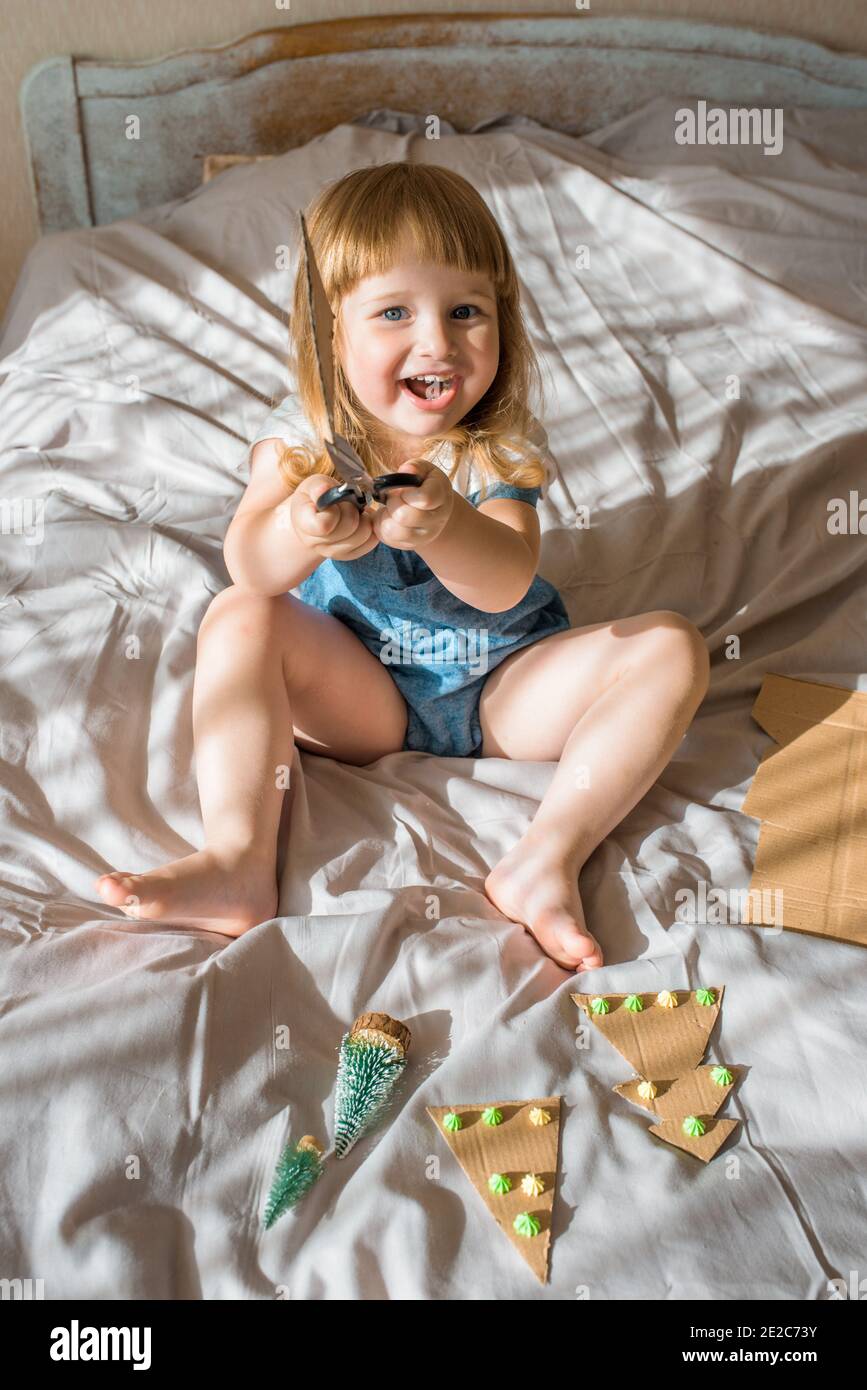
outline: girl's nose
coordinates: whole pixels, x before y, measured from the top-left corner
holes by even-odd
[[[454,353],[453,329],[449,321],[431,318],[420,324],[417,341],[417,349],[427,351],[432,357],[444,358]]]

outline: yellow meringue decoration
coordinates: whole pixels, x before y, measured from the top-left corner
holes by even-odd
[[[539,1107],[533,1107],[529,1113],[529,1117],[530,1123],[537,1127],[547,1125],[551,1120],[551,1116],[549,1112]]]
[[[678,1006],[678,1002],[676,993],[665,990],[657,994],[657,1003],[664,1008],[672,1009]]]
[[[640,1083],[637,1089],[637,1093],[642,1099],[650,1101],[656,1098],[657,1092],[657,1088],[652,1082],[644,1080]]]
[[[538,1196],[543,1193],[545,1189],[545,1185],[542,1179],[535,1174],[526,1174],[522,1180],[521,1185],[521,1189],[526,1195],[534,1197]]]

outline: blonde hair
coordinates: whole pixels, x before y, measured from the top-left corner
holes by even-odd
[[[449,474],[451,481],[466,456],[484,480],[493,478],[521,487],[540,487],[546,475],[541,461],[528,455],[525,441],[537,423],[526,402],[533,388],[543,398],[541,372],[523,320],[517,274],[504,235],[480,195],[464,178],[445,167],[394,162],[354,170],[322,191],[305,214],[311,244],[335,317],[335,429],[354,446],[372,477],[381,472],[376,447],[388,440],[382,423],[360,404],[343,372],[339,352],[341,301],[366,276],[384,273],[394,263],[395,249],[410,239],[420,260],[486,275],[493,283],[497,302],[500,349],[497,375],[484,395],[454,428],[419,441],[419,455],[448,442],[454,446],[454,465]],[[324,446],[325,407],[317,374],[305,278],[300,256],[292,303],[289,366],[296,378],[300,406],[318,435],[318,448],[286,444],[279,457],[280,472],[290,490],[311,473],[336,474]],[[510,448],[520,456],[510,459],[502,449]]]

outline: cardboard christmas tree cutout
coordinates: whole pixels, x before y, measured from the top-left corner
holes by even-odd
[[[662,991],[657,994],[572,994],[575,1003],[639,1074],[633,1080],[614,1086],[614,1091],[658,1117],[649,1133],[707,1163],[740,1122],[716,1116],[736,1080],[736,1069],[713,1064],[700,1066],[721,1007],[724,986],[690,991]]]
[[[494,1101],[481,1104],[427,1107],[428,1112],[492,1216],[510,1242],[543,1284],[548,1278],[552,1215],[557,1179],[560,1114],[560,1096],[521,1101]]]

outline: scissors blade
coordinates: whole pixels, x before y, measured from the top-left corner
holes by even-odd
[[[373,479],[366,470],[356,451],[341,435],[335,434],[333,441],[326,441],[325,447],[330,459],[342,481],[355,485],[368,493],[372,493]]]
[[[355,449],[334,430],[334,369],[333,346],[334,318],[308,235],[305,218],[301,212],[302,248],[307,290],[308,305],[313,331],[317,369],[326,412],[325,445],[332,463],[343,482],[356,484],[366,491],[371,489],[373,482]]]
[[[334,369],[333,346],[334,317],[329,303],[308,235],[305,218],[301,212],[302,246],[309,312],[313,329],[314,345],[318,374],[327,417],[326,440],[332,443],[334,436]]]

